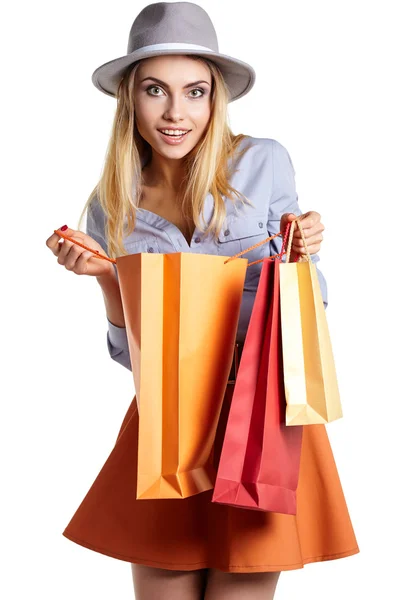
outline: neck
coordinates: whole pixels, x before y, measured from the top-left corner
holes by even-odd
[[[148,187],[162,188],[168,191],[176,192],[180,189],[185,173],[184,165],[182,159],[173,159],[165,158],[153,151],[149,162],[143,167],[142,172],[144,185]]]

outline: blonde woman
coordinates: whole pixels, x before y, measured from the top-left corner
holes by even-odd
[[[90,196],[81,217],[87,209],[87,233],[61,226],[69,237],[114,258],[132,252],[189,252],[231,256],[278,232],[301,213],[297,200],[292,162],[286,148],[276,140],[233,134],[228,125],[227,105],[250,91],[256,77],[250,65],[219,52],[215,30],[207,13],[198,5],[187,2],[158,3],[145,6],[131,26],[127,55],[105,63],[92,74],[95,87],[117,99],[116,115],[102,175]],[[262,600],[273,599],[281,571],[301,568],[308,563],[356,555],[358,548],[324,425],[307,427],[304,433],[297,501],[297,515],[253,511],[211,503],[212,490],[181,500],[135,500],[138,417],[136,399],[132,399],[115,444],[105,464],[64,531],[65,537],[87,548],[131,563],[136,600]],[[127,339],[117,273],[112,263],[98,259],[81,247],[53,233],[46,242],[61,266],[79,275],[95,276],[103,293],[107,318],[107,343],[111,358],[131,370]],[[239,356],[246,333],[261,267],[258,263],[246,278],[237,336]],[[301,218],[312,261],[318,261],[323,229],[319,213],[311,211]],[[217,466],[234,384],[228,384],[215,442],[215,462]],[[245,255],[251,261],[281,251],[281,236]],[[304,254],[303,242],[296,231],[293,246],[295,253]],[[326,281],[318,269],[318,275],[325,306],[327,302]]]

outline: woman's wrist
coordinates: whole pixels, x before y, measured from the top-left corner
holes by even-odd
[[[110,271],[101,276],[97,276],[96,278],[102,290],[106,311],[107,319],[113,324],[118,327],[125,327],[125,322],[118,279],[112,263],[110,263]]]
[[[114,268],[112,263],[109,262],[109,268],[107,272],[101,275],[97,276],[96,275],[96,279],[99,284],[102,288],[111,285],[115,282],[118,284],[117,276]]]

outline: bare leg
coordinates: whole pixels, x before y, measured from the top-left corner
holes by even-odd
[[[209,569],[207,583],[204,600],[273,600],[280,572],[231,573],[222,572],[216,569]]]
[[[203,600],[204,596],[204,591],[206,583],[207,569],[203,569],[188,571],[168,570],[131,563],[135,597],[136,600]]]

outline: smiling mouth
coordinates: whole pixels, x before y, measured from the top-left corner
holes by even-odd
[[[192,130],[188,130],[183,133],[178,133],[180,134],[174,133],[167,133],[161,130],[157,130],[161,133],[166,136],[175,138],[179,138],[183,137]]]

